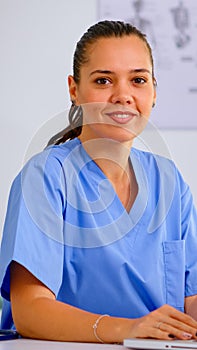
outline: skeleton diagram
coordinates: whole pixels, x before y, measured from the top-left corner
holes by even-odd
[[[132,6],[134,11],[133,16],[133,17],[128,20],[131,24],[135,26],[141,31],[145,34],[146,34],[147,38],[153,48],[154,47],[156,46],[156,42],[152,24],[150,20],[146,18],[141,14],[143,10],[144,4],[144,0],[132,0],[131,3]]]
[[[171,9],[171,11],[173,18],[174,24],[177,30],[177,33],[175,37],[175,43],[178,48],[183,48],[189,43],[191,39],[187,31],[188,31],[189,25],[189,14],[188,9],[184,6],[183,1],[180,1],[178,6],[174,8]]]

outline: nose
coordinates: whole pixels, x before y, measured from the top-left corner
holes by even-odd
[[[126,84],[118,84],[118,85],[114,87],[111,98],[111,102],[115,104],[129,105],[134,103],[134,97],[132,93],[132,87]]]

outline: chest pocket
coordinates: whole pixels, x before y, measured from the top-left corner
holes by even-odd
[[[185,285],[185,241],[181,240],[174,241],[169,241],[163,242],[164,266],[165,279],[166,299],[166,303],[180,310],[180,311],[184,311],[184,307]]]

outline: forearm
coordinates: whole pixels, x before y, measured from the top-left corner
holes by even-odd
[[[87,312],[64,303],[46,298],[36,298],[31,305],[28,305],[20,310],[20,315],[16,319],[17,330],[25,337],[53,340],[65,341],[94,342],[98,342],[98,340],[95,336],[93,326],[100,315]],[[129,335],[132,324],[132,320],[122,318],[108,317],[104,317],[98,322],[98,327],[96,331],[98,336],[106,343],[122,342],[124,338]]]
[[[18,331],[21,335],[26,337],[43,339],[64,341],[95,342],[100,341],[96,338],[93,326],[100,315],[88,312],[56,300],[55,295],[38,280],[27,270],[22,266],[16,262],[12,262],[11,267],[11,294],[12,312],[15,325]],[[105,342],[113,343],[114,342],[122,342],[124,338],[128,336],[134,320],[124,318],[104,317],[97,323],[96,335]]]
[[[196,320],[197,320],[197,295],[195,295],[185,298],[185,312],[189,315]]]

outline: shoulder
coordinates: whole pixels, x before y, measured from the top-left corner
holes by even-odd
[[[156,182],[161,181],[166,184],[173,184],[176,186],[180,187],[180,191],[183,192],[188,188],[188,186],[183,178],[183,177],[173,160],[169,158],[150,152],[144,151],[134,148],[132,148],[131,152],[131,156],[138,160],[138,162],[143,169],[143,170],[151,180]]]
[[[41,152],[32,157],[32,161],[35,163],[43,162],[46,161],[63,164],[66,159],[79,147],[80,143],[80,142],[76,137],[75,139],[66,141],[65,143],[58,145],[53,145],[48,147]]]
[[[158,166],[158,164],[163,165],[164,169],[167,164],[173,168],[176,168],[175,163],[169,158],[165,157],[161,155],[146,151],[140,150],[136,148],[132,148],[131,152],[131,156],[132,155],[138,159],[143,165],[146,165],[154,168]]]
[[[53,145],[48,147],[39,153],[35,154],[32,158],[27,161],[22,170],[24,173],[27,169],[31,168],[46,169],[50,173],[55,171],[60,168],[62,168],[64,164],[68,157],[72,154],[79,144],[79,140],[75,139],[74,140],[68,141],[63,144],[59,145]]]
[[[19,173],[15,178],[12,184],[11,191],[13,188],[26,187],[24,188],[31,186],[31,188],[38,186],[39,182],[41,184],[58,183],[64,185],[64,169],[66,160],[79,143],[78,140],[74,139],[65,143],[61,145],[56,145],[50,146],[45,149],[39,153],[32,156],[24,165]]]

